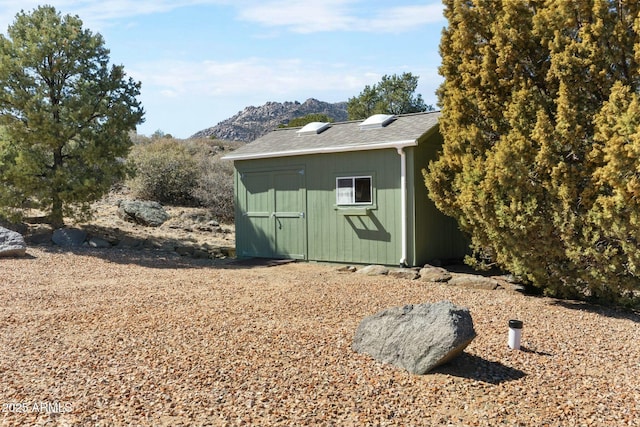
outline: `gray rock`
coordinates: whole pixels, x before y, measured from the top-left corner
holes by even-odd
[[[144,240],[129,236],[124,236],[117,242],[117,247],[123,249],[137,249],[143,246],[144,246]]]
[[[24,238],[20,233],[1,227],[0,228],[0,257],[18,257],[25,256],[27,247]]]
[[[179,246],[175,247],[175,252],[179,254],[181,256],[188,257],[192,257],[194,254],[194,248],[189,246]]]
[[[372,356],[376,360],[403,368],[414,374],[423,374],[459,355],[476,336],[471,315],[467,308],[459,307],[448,301],[442,301],[437,303],[413,305],[390,308],[363,319],[357,329],[352,346],[354,351]]]
[[[398,268],[389,270],[388,275],[395,278],[401,279],[416,280],[419,276],[417,271],[413,269],[407,268]]]
[[[136,223],[147,226],[156,227],[161,225],[171,217],[158,202],[148,201],[136,201],[120,201],[118,207],[118,216],[127,221]]]
[[[445,269],[440,267],[434,267],[430,266],[421,269],[419,273],[420,280],[428,282],[447,282],[452,278],[452,274]]]
[[[93,237],[89,239],[89,246],[93,247],[94,248],[109,248],[112,246],[110,242],[106,240],[99,237]]]
[[[305,116],[314,113],[325,114],[337,122],[347,120],[347,102],[331,103],[324,102],[311,98],[302,103],[298,102],[269,102],[259,107],[249,106],[232,117],[220,122],[216,126],[202,130],[195,134],[190,138],[207,138],[214,136],[220,140],[229,140],[250,142],[276,128],[282,123],[286,123],[292,118]]]
[[[493,290],[497,289],[499,285],[498,281],[492,278],[471,274],[462,273],[460,274],[455,274],[448,282],[449,285],[469,288],[476,289]]]
[[[52,240],[56,245],[66,247],[78,247],[83,245],[87,238],[87,233],[83,230],[71,228],[61,228],[55,230],[52,236]]]
[[[368,276],[386,275],[389,273],[389,268],[386,267],[381,265],[370,265],[360,269],[356,272],[357,274],[370,275]]]

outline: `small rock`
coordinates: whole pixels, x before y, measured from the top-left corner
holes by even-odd
[[[192,257],[198,259],[206,259],[211,258],[211,254],[206,250],[199,248],[194,248],[193,251]]]
[[[108,241],[99,237],[91,237],[88,242],[90,247],[97,248],[107,248],[111,247],[111,243]]]
[[[440,267],[435,267],[429,266],[421,269],[419,273],[420,280],[428,282],[440,282],[440,283],[449,281],[452,277],[452,274],[445,269]]]
[[[118,241],[117,245],[119,248],[132,249],[138,248],[144,245],[144,241],[141,240],[134,237],[128,236],[124,236]]]
[[[397,269],[392,269],[388,272],[388,276],[395,277],[393,278],[403,279],[414,280],[418,278],[419,276],[418,272],[416,270],[408,268],[399,268]]]
[[[475,289],[496,290],[499,286],[498,281],[492,278],[472,274],[468,274],[455,274],[448,282],[449,285]]]
[[[52,240],[56,245],[64,247],[78,247],[82,246],[85,242],[87,238],[87,233],[83,230],[71,228],[60,228],[53,231]]]
[[[179,246],[175,247],[175,252],[179,254],[180,256],[191,257],[194,255],[194,249],[193,247],[185,246]]]
[[[356,271],[357,274],[370,275],[368,276],[387,275],[389,272],[389,268],[386,267],[381,265],[370,265]]]
[[[1,227],[0,228],[0,257],[20,257],[25,256],[27,247],[24,238],[20,233]]]
[[[468,308],[458,307],[447,300],[432,304],[409,305],[386,309],[362,320],[357,329],[351,348],[357,352],[367,354],[379,361],[403,368],[414,374],[423,374],[437,366],[447,362],[461,353],[476,336],[471,316]]]

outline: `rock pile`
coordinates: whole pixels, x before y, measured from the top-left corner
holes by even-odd
[[[421,268],[395,268],[379,265],[368,265],[363,267],[348,266],[340,267],[338,271],[347,272],[353,272],[364,275],[373,276],[383,275],[400,279],[417,280],[428,282],[443,283],[451,286],[489,290],[506,289],[516,291],[521,291],[525,289],[512,275],[487,277],[477,274],[470,274],[450,271],[444,268],[427,265]]]

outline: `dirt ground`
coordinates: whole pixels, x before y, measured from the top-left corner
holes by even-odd
[[[115,213],[121,194],[112,194],[95,205],[96,215],[92,222],[71,225],[123,237],[159,241],[158,249],[88,248],[66,249],[47,244],[29,246],[26,258],[0,260],[0,426],[297,426],[308,425],[337,426],[640,426],[640,345],[640,317],[632,313],[578,303],[524,295],[513,291],[459,288],[450,285],[346,272],[331,264],[295,263],[272,266],[236,262],[232,259],[191,259],[162,249],[162,242],[179,241],[195,245],[234,246],[233,224],[216,225],[204,209],[166,207],[173,218],[157,229],[121,221]],[[351,350],[351,341],[361,319],[386,307],[447,300],[470,309],[478,336],[458,359],[421,377],[375,361]],[[508,319],[521,319],[524,325],[521,351],[507,348]]]
[[[240,426],[297,426],[308,425],[337,426],[621,426],[640,425],[640,345],[639,316],[629,313],[577,303],[523,295],[512,291],[469,289],[412,280],[339,272],[336,265],[297,263],[274,266],[235,264],[227,260],[195,260],[160,251],[79,248],[71,250],[47,245],[30,247],[26,259],[0,259],[0,426]],[[417,376],[351,351],[351,341],[360,319],[390,306],[447,300],[470,309],[478,336],[459,358],[429,374]],[[507,347],[508,320],[515,318],[525,322],[520,352]]]

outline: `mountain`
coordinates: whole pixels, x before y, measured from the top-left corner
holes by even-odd
[[[310,98],[303,103],[297,101],[280,103],[276,102],[268,102],[260,107],[249,106],[232,117],[222,121],[214,126],[195,133],[191,138],[207,138],[213,136],[218,139],[250,142],[278,127],[281,124],[286,123],[293,118],[302,117],[312,113],[325,114],[337,122],[347,120],[347,102],[329,103]]]

